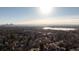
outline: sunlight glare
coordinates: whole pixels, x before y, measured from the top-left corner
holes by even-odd
[[[40,14],[44,15],[48,15],[52,13],[53,8],[51,7],[40,7]]]

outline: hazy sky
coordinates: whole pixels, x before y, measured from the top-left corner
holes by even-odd
[[[49,15],[45,15],[39,14],[42,12],[39,11],[39,7],[34,8],[36,7],[24,7],[26,8],[21,7],[23,8],[19,7],[14,8],[10,7],[5,7],[7,8],[3,7],[4,8],[0,7],[0,24],[5,24],[9,23],[18,24],[31,24],[38,25],[36,24],[40,25],[44,24],[42,25],[47,24],[47,25],[50,24],[79,24],[79,8],[77,7],[58,7],[54,8],[56,7],[52,8],[52,9],[51,13]]]

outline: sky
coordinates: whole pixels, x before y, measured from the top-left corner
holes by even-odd
[[[41,13],[43,12],[41,10],[40,12],[40,7],[0,7],[0,24],[19,24],[34,25],[54,25],[57,24],[57,25],[61,24],[59,25],[68,24],[66,25],[70,24],[77,25],[75,24],[79,25],[79,8],[77,7],[52,7],[52,8],[50,13],[46,15]],[[48,9],[46,6],[47,9],[42,9],[46,11]]]

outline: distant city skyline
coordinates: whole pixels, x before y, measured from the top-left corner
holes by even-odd
[[[39,9],[41,8],[38,7],[0,7],[0,24],[19,24],[34,25],[50,25],[59,24],[57,25],[61,24],[59,25],[68,24],[79,25],[79,8],[77,7],[52,7],[52,10],[50,14],[48,15],[43,15],[39,13],[41,13]]]

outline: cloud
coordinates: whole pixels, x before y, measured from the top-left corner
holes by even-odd
[[[17,23],[17,24],[21,24],[32,25],[65,25],[63,24],[69,25],[67,24],[73,25],[77,25],[75,24],[79,25],[79,19],[77,18],[78,19],[72,18],[68,18],[64,17],[66,18],[48,18],[40,19],[36,19],[24,20]]]

